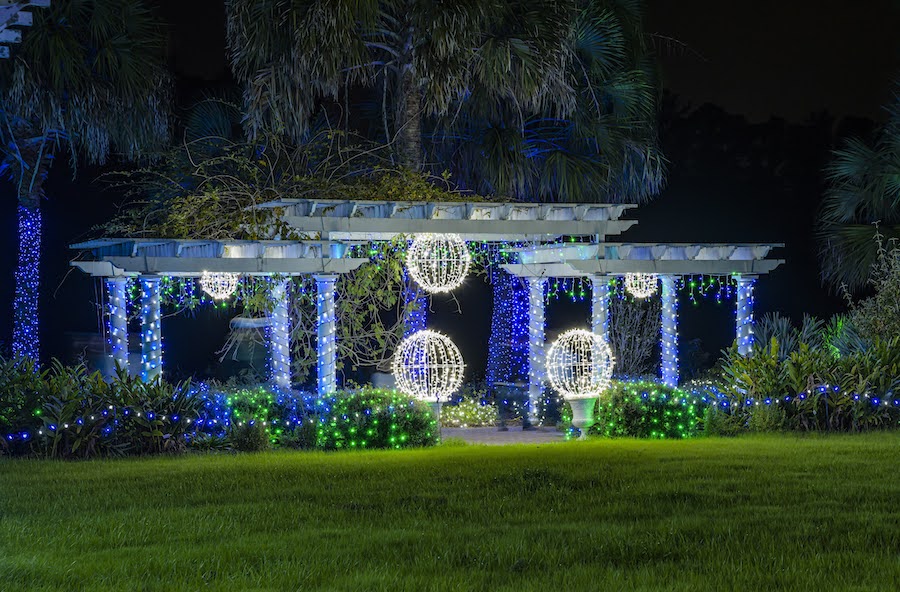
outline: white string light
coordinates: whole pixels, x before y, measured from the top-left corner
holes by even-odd
[[[199,282],[202,289],[215,300],[222,300],[231,297],[236,290],[239,276],[233,273],[212,273],[204,271],[201,276]]]
[[[657,290],[658,276],[655,274],[629,273],[624,276],[624,283],[626,291],[636,298],[641,299],[649,298],[655,294]]]
[[[399,390],[409,395],[428,402],[442,402],[447,400],[462,384],[465,365],[459,349],[446,335],[430,330],[422,330],[411,335],[401,342],[396,352],[393,364],[393,372]]]
[[[564,332],[551,347],[547,356],[547,372],[551,385],[567,400],[589,399],[598,397],[600,393],[609,387],[614,364],[614,357],[608,342],[599,335],[583,329],[574,329]]]
[[[661,309],[661,377],[663,384],[673,387],[677,386],[679,379],[678,357],[677,308],[676,278],[672,276],[662,276]]]
[[[418,234],[407,251],[406,262],[410,276],[427,292],[432,293],[450,292],[461,285],[469,270],[471,258],[465,242],[458,234]]]

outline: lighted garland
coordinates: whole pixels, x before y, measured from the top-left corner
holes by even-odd
[[[563,333],[551,347],[547,355],[547,372],[551,385],[567,400],[595,398],[609,386],[615,361],[608,343],[600,336],[582,329],[573,329]]]
[[[471,256],[464,240],[458,234],[419,234],[414,239],[407,252],[406,264],[411,277],[426,291],[430,293],[450,292],[460,286],[468,273],[471,261]]]
[[[636,298],[641,299],[645,299],[653,296],[658,291],[658,276],[655,274],[630,273],[625,275],[624,279],[624,283],[626,291]]]
[[[429,330],[424,330],[415,333],[403,340],[398,347],[393,364],[393,372],[399,390],[420,400],[431,402],[442,402],[447,400],[462,384],[465,367],[461,353],[454,343],[443,334]]]
[[[223,300],[231,297],[235,292],[237,288],[239,276],[233,273],[212,273],[204,271],[199,279],[202,290],[216,300]]]

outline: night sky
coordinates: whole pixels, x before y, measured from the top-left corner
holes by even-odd
[[[818,284],[812,227],[821,190],[821,168],[835,142],[848,133],[869,133],[873,120],[881,120],[895,79],[900,73],[900,0],[809,0],[734,2],[706,0],[648,0],[647,31],[654,35],[666,97],[660,123],[661,140],[669,160],[668,186],[655,201],[635,214],[642,221],[625,239],[671,241],[785,241],[788,265],[759,283],[758,311],[782,310],[796,318],[804,312],[826,315],[840,309],[842,303]],[[70,357],[67,333],[97,331],[94,284],[76,272],[67,274],[68,244],[89,234],[90,227],[110,217],[116,197],[94,182],[100,170],[80,169],[76,180],[61,158],[50,175],[45,213],[45,300],[42,310],[44,349],[48,355]],[[183,105],[230,83],[224,46],[224,10],[222,0],[156,0],[171,25],[170,42],[179,102]],[[482,370],[490,322],[489,287],[476,279],[458,294],[464,314],[461,323],[453,303],[435,300],[431,325],[455,337],[472,369]],[[200,312],[196,318],[166,319],[167,366],[188,373],[206,369],[223,339],[228,315]],[[733,338],[730,305],[703,304],[696,310],[682,302],[682,342],[698,336],[709,353],[715,353]],[[0,305],[11,311],[15,241],[15,197],[6,184],[3,278]],[[552,305],[548,311],[548,334],[586,319],[587,303],[574,305]],[[0,333],[6,341],[11,333],[11,319],[5,314]],[[734,152],[750,154],[739,164]],[[179,339],[189,333],[203,338]]]

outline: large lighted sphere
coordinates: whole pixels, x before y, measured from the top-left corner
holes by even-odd
[[[471,259],[465,242],[458,234],[418,234],[407,251],[406,262],[409,273],[416,283],[429,293],[449,292],[460,286],[468,273]]]
[[[655,274],[630,273],[625,275],[624,282],[626,291],[636,298],[641,299],[649,298],[656,293],[658,285],[658,276]]]
[[[575,329],[564,332],[550,348],[547,357],[547,373],[552,387],[567,400],[594,399],[609,386],[614,364],[614,359],[610,346],[604,338],[587,330]]]
[[[230,273],[212,273],[204,271],[201,276],[199,282],[202,290],[215,300],[222,300],[231,297],[234,293],[237,287],[238,279],[238,274]]]
[[[430,330],[423,330],[410,335],[401,342],[395,354],[393,365],[393,371],[397,386],[403,392],[423,401],[434,402],[444,402],[461,386],[465,367],[462,356],[458,348],[446,335]]]

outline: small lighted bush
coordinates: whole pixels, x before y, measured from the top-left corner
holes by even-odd
[[[444,405],[441,412],[441,422],[443,427],[486,427],[496,425],[498,418],[498,411],[495,405],[483,400],[473,399],[466,399],[454,404]]]
[[[341,392],[320,401],[322,413],[317,419],[316,448],[328,450],[347,449],[402,448],[435,445],[438,439],[438,425],[429,406],[397,391],[371,388],[364,388],[354,392]]]
[[[589,435],[607,437],[627,437],[657,439],[681,439],[695,436],[702,431],[704,412],[710,402],[708,398],[650,381],[631,382],[627,381],[614,381],[600,396],[596,411],[596,422],[589,430]],[[572,414],[567,404],[563,404],[563,426],[568,425]]]

